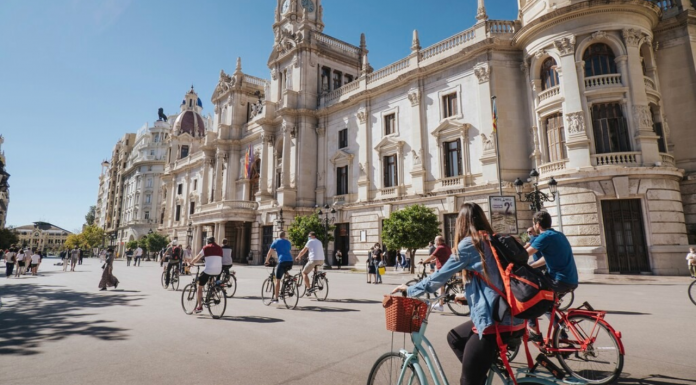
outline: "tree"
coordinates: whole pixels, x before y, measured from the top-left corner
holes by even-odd
[[[137,240],[131,240],[133,241],[128,241],[126,244],[126,248],[129,249],[135,249],[137,248],[139,243],[138,242]]]
[[[333,232],[336,226],[329,226],[328,234],[325,234],[324,225],[317,212],[306,216],[296,216],[291,224],[288,228],[288,239],[296,249],[303,249],[308,240],[308,234],[313,231],[316,233],[316,236],[325,246],[327,241],[333,241]]]
[[[416,250],[427,246],[436,236],[440,234],[440,223],[436,214],[430,209],[422,205],[412,205],[401,210],[392,212],[389,218],[385,219],[383,224],[382,239],[384,243],[389,250],[399,250],[406,247],[411,257],[411,273],[415,272],[415,261],[413,260]]]
[[[154,232],[142,239],[144,248],[151,252],[157,251],[167,246],[169,242],[168,237],[155,232]]]
[[[65,247],[69,249],[76,248],[74,247],[83,248],[88,248],[90,247],[88,243],[86,241],[82,233],[78,234],[70,234],[67,238],[65,242]]]
[[[103,229],[95,225],[90,225],[85,227],[81,234],[84,239],[87,246],[90,249],[98,247],[103,244],[105,237],[105,233]]]
[[[90,206],[88,212],[85,217],[86,223],[88,226],[92,226],[94,223],[96,216],[96,206]]]
[[[16,232],[13,228],[0,228],[0,249],[5,249],[9,248],[13,244],[18,245],[19,241],[19,238]]]

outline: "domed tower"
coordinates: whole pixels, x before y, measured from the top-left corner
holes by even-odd
[[[182,101],[180,114],[175,121],[173,128],[175,135],[186,133],[196,138],[205,136],[206,128],[205,121],[201,115],[202,107],[203,109],[202,101],[194,90],[192,85],[190,91],[185,95],[185,99]]]

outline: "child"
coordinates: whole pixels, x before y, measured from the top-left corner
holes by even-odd
[[[687,262],[690,272],[692,278],[696,279],[696,249],[692,246],[689,250],[689,252],[686,257]]]

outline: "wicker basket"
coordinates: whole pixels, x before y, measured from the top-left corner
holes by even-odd
[[[386,322],[387,330],[395,332],[406,333],[411,333],[419,331],[422,323],[426,317],[427,309],[427,305],[423,302],[416,299],[399,296],[393,296],[385,295],[383,301],[383,306],[385,309]]]

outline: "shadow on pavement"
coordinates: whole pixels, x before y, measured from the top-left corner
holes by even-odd
[[[623,311],[605,310],[607,314],[618,315],[652,315],[652,313],[635,312],[629,311]]]
[[[374,300],[360,299],[327,299],[323,302],[337,303],[356,304],[377,304],[382,302],[380,301]]]
[[[240,297],[233,297],[234,299],[251,300],[261,300],[263,299],[259,296],[242,296]]]
[[[242,316],[238,317],[223,317],[222,320],[227,321],[243,322],[254,323],[272,323],[285,322],[285,320],[277,318],[264,317],[250,316]]]
[[[302,311],[325,312],[358,312],[361,310],[353,309],[340,308],[330,307],[308,306],[299,306],[295,309]]]
[[[616,384],[623,385],[675,385],[679,384],[688,385],[696,383],[696,379],[689,379],[666,376],[664,375],[655,374],[646,377],[637,379],[633,378],[619,378],[616,382]]]
[[[61,287],[24,284],[16,284],[2,287],[0,291],[4,305],[0,309],[0,316],[2,331],[0,335],[0,354],[31,355],[42,353],[39,349],[43,342],[56,341],[73,336],[87,336],[107,341],[118,341],[127,339],[126,329],[108,326],[111,321],[103,320],[85,320],[84,317],[99,313],[98,309],[114,306],[138,306],[132,302],[140,300],[142,296],[111,295],[78,292]]]

